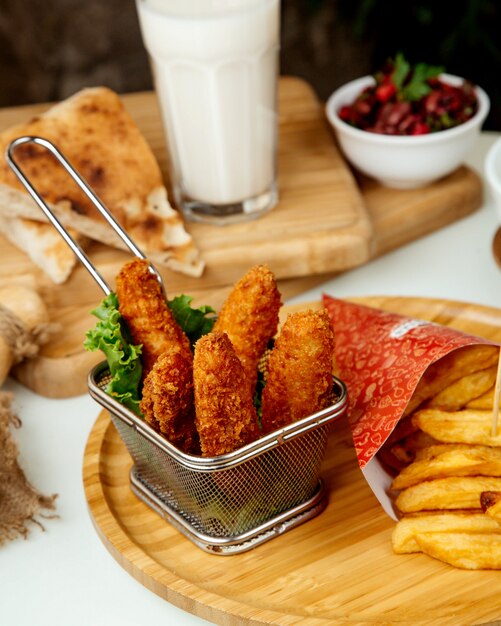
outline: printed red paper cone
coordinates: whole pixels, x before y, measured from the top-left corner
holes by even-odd
[[[431,395],[437,391],[436,383],[449,384],[454,381],[455,369],[458,373],[456,379],[465,373],[453,366],[460,360],[464,361],[462,350],[469,346],[479,346],[474,356],[477,366],[489,367],[497,358],[500,347],[485,339],[465,334],[450,328],[427,321],[413,319],[404,316],[341,300],[325,295],[323,303],[331,318],[335,333],[336,357],[340,378],[346,383],[350,399],[348,413],[355,447],[360,467],[364,468],[386,441],[402,417],[408,410],[426,399],[426,389]]]

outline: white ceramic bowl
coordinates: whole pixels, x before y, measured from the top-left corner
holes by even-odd
[[[350,105],[364,88],[374,83],[373,76],[365,76],[346,84],[335,91],[329,98],[326,104],[326,114],[334,130],[341,148],[349,162],[363,173],[376,179],[387,187],[404,189],[424,186],[452,172],[462,164],[478,137],[482,125],[489,111],[490,103],[488,96],[480,87],[474,86],[479,104],[478,110],[474,117],[461,125],[435,133],[413,136],[393,136],[374,133],[354,128],[339,118],[338,112],[343,105]],[[460,85],[463,78],[443,73],[440,78],[452,85]]]
[[[489,150],[485,159],[484,170],[486,180],[496,208],[499,223],[501,223],[501,137],[494,142],[494,143]]]

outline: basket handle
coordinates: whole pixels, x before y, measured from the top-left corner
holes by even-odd
[[[14,151],[18,146],[31,143],[42,146],[52,154],[75,182],[123,241],[131,252],[138,258],[147,260],[147,258],[131,239],[87,183],[77,172],[55,145],[47,139],[35,136],[22,136],[12,141],[7,147],[5,156],[8,164],[33,199],[62,237],[70,248],[101,288],[106,295],[111,294],[112,290],[92,263],[85,252],[71,236],[36,190],[30,181],[21,169],[14,157]],[[165,294],[164,284],[161,275],[150,262],[150,270],[157,278]]]

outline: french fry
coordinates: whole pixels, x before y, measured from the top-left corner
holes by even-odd
[[[501,491],[501,478],[497,477],[467,476],[465,477],[448,477],[425,481],[412,486],[400,492],[396,499],[395,503],[400,512],[407,513],[429,510],[480,509],[480,495],[482,491]]]
[[[416,388],[412,397],[403,415],[408,415],[414,412],[417,407],[459,379],[474,372],[497,365],[499,356],[499,347],[490,345],[468,346],[455,350],[437,361],[428,368]]]
[[[489,508],[496,504],[501,502],[501,492],[495,491],[486,491],[481,493],[481,497],[480,498],[482,510],[485,512]]]
[[[421,552],[454,566],[465,569],[501,569],[501,428],[493,436],[492,431],[493,405],[499,348],[494,346],[473,346],[453,352],[429,367],[416,389],[401,420],[380,453],[393,460],[393,466],[398,472],[392,482],[391,489],[399,493],[394,502],[402,516],[392,532],[392,548],[398,554]]]
[[[441,532],[487,533],[500,532],[500,526],[492,519],[482,513],[465,511],[457,512],[443,512],[428,514],[415,514],[407,516],[398,521],[392,533],[392,546],[395,553],[400,554],[420,552],[421,549],[416,540],[416,535],[424,533]]]
[[[456,411],[460,409],[489,390],[495,384],[497,371],[497,366],[484,369],[464,376],[447,387],[429,400],[427,404],[427,408],[438,408],[449,411]]]
[[[419,430],[391,446],[391,450],[394,456],[403,464],[407,465],[413,461],[421,455],[422,451],[427,449],[431,446],[438,443],[433,437]]]
[[[389,448],[389,452],[393,455],[397,462],[401,464],[401,467],[404,467],[414,461],[416,455],[415,451],[410,448],[399,442],[393,445]],[[384,447],[378,454],[385,453],[385,449]]]
[[[473,410],[471,409],[452,412],[443,411],[438,409],[424,409],[415,413],[412,418],[413,424],[440,441],[447,443],[466,443],[501,447],[501,427],[497,434],[493,436],[491,432],[492,426],[492,411]]]
[[[466,406],[467,409],[492,410],[494,402],[495,387],[493,386],[487,392],[476,398],[470,401]]]
[[[473,447],[468,444],[442,443],[438,442],[437,443],[435,439],[435,443],[416,451],[416,456],[415,460],[431,459],[447,451],[453,450],[464,451],[470,450]],[[474,447],[480,448],[483,446],[472,446]]]
[[[400,441],[405,438],[413,434],[418,432],[418,428],[412,421],[412,415],[408,415],[399,420],[394,429],[388,438],[385,445],[388,447],[395,443]]]
[[[385,446],[383,446],[378,453],[378,457],[380,461],[385,467],[388,473],[393,476],[397,475],[407,464],[398,458],[393,452],[393,448],[389,448]]]
[[[438,451],[435,455],[415,461],[401,470],[392,483],[392,489],[401,490],[425,481],[447,477],[482,476],[497,477],[501,476],[501,448],[492,448],[485,446],[470,446],[469,448],[450,446],[446,444],[445,451],[443,446],[433,446]]]
[[[459,568],[471,570],[486,569],[501,569],[501,533],[483,534],[435,532],[416,534],[416,541],[423,552],[432,557]]]
[[[400,443],[407,448],[416,452],[416,453],[425,448],[438,443],[437,440],[432,437],[428,434],[420,430],[407,437]]]
[[[480,494],[480,503],[483,511],[500,525],[501,523],[501,492],[497,491],[485,491]]]

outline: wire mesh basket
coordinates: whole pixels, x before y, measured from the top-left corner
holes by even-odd
[[[153,509],[205,551],[218,554],[232,554],[248,550],[321,513],[327,502],[327,495],[320,476],[320,468],[324,456],[331,424],[345,413],[347,404],[346,386],[339,379],[333,378],[333,404],[326,409],[266,435],[258,440],[230,453],[215,457],[203,457],[187,454],[178,449],[139,417],[105,393],[108,372],[106,363],[101,363],[90,372],[88,383],[90,395],[108,411],[134,462],[130,477],[132,490]]]
[[[247,550],[311,518],[324,509],[327,496],[319,475],[321,463],[325,452],[330,424],[345,413],[347,406],[347,391],[343,382],[333,377],[332,406],[271,433],[231,453],[215,457],[199,457],[181,452],[145,422],[106,393],[105,389],[109,376],[107,363],[101,363],[90,372],[88,380],[89,394],[107,409],[134,462],[131,472],[131,487],[139,497],[204,550],[219,554],[231,554]],[[6,152],[7,163],[39,207],[106,295],[111,294],[111,288],[93,265],[87,255],[61,223],[21,169],[14,156],[15,151],[20,145],[34,144],[49,151],[66,171],[132,253],[140,259],[147,259],[87,183],[71,165],[54,144],[42,137],[24,136],[11,141]],[[162,276],[150,262],[150,267],[163,289]]]

